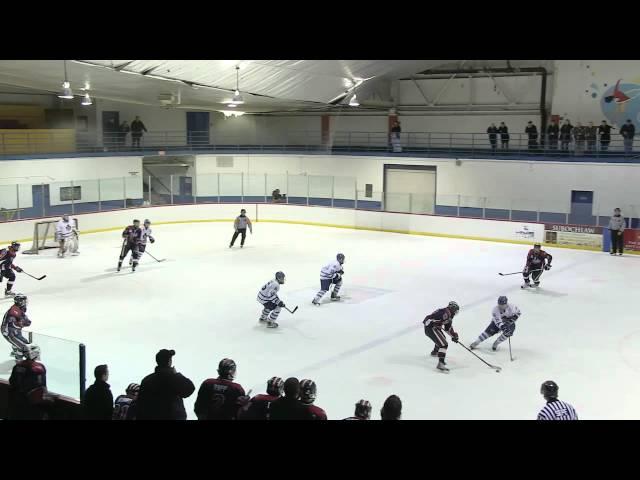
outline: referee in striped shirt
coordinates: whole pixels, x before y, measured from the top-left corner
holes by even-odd
[[[541,410],[538,415],[537,420],[578,420],[577,414],[574,408],[569,404],[562,401],[558,400],[558,385],[552,381],[545,381],[541,387],[541,393],[547,402],[547,403]]]

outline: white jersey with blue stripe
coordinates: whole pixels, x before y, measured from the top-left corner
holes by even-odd
[[[147,241],[149,238],[153,238],[152,233],[152,229],[149,227],[142,226],[141,229],[140,239],[140,243],[146,245]]]
[[[492,321],[497,327],[501,327],[504,322],[506,318],[512,317],[516,317],[516,319],[522,314],[517,306],[511,304],[507,304],[506,308],[503,312],[497,304],[492,311]]]
[[[343,270],[343,266],[336,260],[335,260],[330,263],[322,268],[320,274],[320,280],[329,280],[333,279],[336,275]]]
[[[554,400],[547,403],[540,411],[537,418],[539,420],[578,420],[578,417],[574,407],[569,404],[559,400]]]
[[[277,280],[273,279],[267,283],[262,287],[258,293],[257,298],[258,302],[264,304],[269,302],[278,303],[280,300],[278,296],[280,285]]]

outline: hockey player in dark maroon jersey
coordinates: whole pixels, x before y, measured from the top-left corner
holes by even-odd
[[[371,415],[372,407],[369,401],[365,400],[361,400],[355,404],[355,409],[354,416],[343,419],[345,420],[369,420]]]
[[[269,411],[271,403],[282,397],[284,389],[284,381],[279,377],[272,377],[267,383],[267,394],[259,394],[250,399],[248,404],[241,408],[237,418],[240,420],[269,420]]]
[[[124,259],[129,252],[131,252],[132,260],[132,271],[135,271],[138,264],[139,254],[138,245],[140,244],[141,240],[142,231],[140,227],[140,220],[134,220],[132,225],[127,226],[122,233],[123,243],[118,263],[117,271],[120,271]]]
[[[28,346],[25,351],[25,360],[20,361],[13,367],[9,381],[9,393],[8,397],[9,407],[9,420],[42,420],[47,419],[52,405],[55,399],[54,395],[49,394],[47,389],[46,372],[45,366],[40,361],[40,349],[36,346]]]
[[[458,343],[458,334],[452,329],[452,320],[459,310],[459,305],[454,301],[450,301],[448,306],[437,310],[425,317],[423,321],[425,333],[435,344],[433,351],[431,352],[431,356],[437,356],[439,360],[437,365],[437,369],[443,372],[448,372],[449,370],[446,366],[445,359],[448,346],[444,332],[446,332],[450,335],[453,342]]]
[[[26,314],[28,301],[26,296],[22,294],[17,294],[14,298],[14,304],[5,314],[2,320],[0,330],[4,338],[11,344],[12,348],[11,356],[13,356],[17,362],[23,359],[25,351],[30,343],[22,334],[22,329],[31,325],[31,321]]]
[[[232,359],[224,358],[219,362],[218,373],[219,375],[217,379],[207,379],[201,384],[195,404],[194,410],[199,420],[236,420],[239,409],[249,400],[246,396],[243,387],[237,383],[233,382],[236,374],[236,364]]]
[[[314,381],[307,379],[300,380],[300,400],[306,407],[308,412],[311,414],[312,420],[327,420],[326,412],[321,408],[315,405],[314,404],[317,393],[317,388]]]
[[[535,244],[533,248],[528,252],[525,266],[523,271],[524,283],[521,288],[531,287],[529,276],[531,275],[535,287],[540,286],[540,278],[543,272],[550,269],[551,267],[552,256],[548,253],[541,249],[541,244]]]
[[[11,291],[16,278],[14,270],[19,273],[23,271],[21,268],[13,264],[16,255],[20,248],[20,243],[14,241],[5,249],[0,249],[0,281],[1,283],[3,278],[7,278],[7,286],[5,290],[5,296],[9,297],[16,295]]]

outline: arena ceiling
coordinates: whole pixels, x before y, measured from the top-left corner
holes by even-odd
[[[512,61],[500,60],[66,60],[67,75],[75,96],[82,96],[88,91],[93,98],[136,104],[152,105],[195,110],[228,110],[236,88],[237,74],[239,74],[239,89],[245,102],[236,109],[249,113],[300,111],[322,111],[347,106],[355,92],[363,109],[381,107],[392,98],[391,84],[395,80],[412,77],[426,71],[472,68],[494,68],[540,66],[552,69],[554,62],[543,60]],[[37,92],[59,93],[64,76],[64,60],[1,60],[0,65],[0,87],[17,87]],[[367,105],[366,100],[372,97],[378,100]]]

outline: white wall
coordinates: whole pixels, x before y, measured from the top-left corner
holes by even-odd
[[[285,175],[311,175],[351,177],[357,181],[357,187],[361,192],[367,183],[373,184],[374,192],[382,192],[384,164],[432,165],[437,167],[437,202],[442,205],[457,205],[457,195],[462,195],[461,206],[483,207],[481,199],[488,196],[486,207],[491,208],[508,208],[569,213],[571,190],[593,190],[595,194],[595,208],[606,216],[615,206],[640,204],[637,194],[637,186],[640,182],[640,165],[512,161],[502,160],[461,160],[461,165],[457,167],[454,159],[417,159],[405,158],[309,155],[252,155],[234,156],[234,168],[217,168],[215,155],[199,155],[195,158],[198,175],[221,173],[242,173],[256,175],[268,174],[270,180],[279,179],[279,185],[269,183],[268,192],[277,187],[285,193]],[[212,177],[209,182],[217,181]]]
[[[72,202],[61,202],[59,198],[60,186],[70,186],[69,181],[73,180],[75,185],[82,186],[82,202],[98,201],[98,184],[96,179],[102,179],[100,186],[100,196],[102,200],[123,199],[122,177],[126,178],[127,198],[142,198],[142,158],[133,157],[99,157],[22,160],[7,160],[2,162],[2,177],[0,177],[0,206],[7,209],[17,208],[18,204],[16,193],[16,187],[19,191],[19,208],[28,208],[33,206],[31,184],[50,184],[50,199],[52,205],[67,204]],[[132,177],[130,172],[138,172],[137,177]]]

